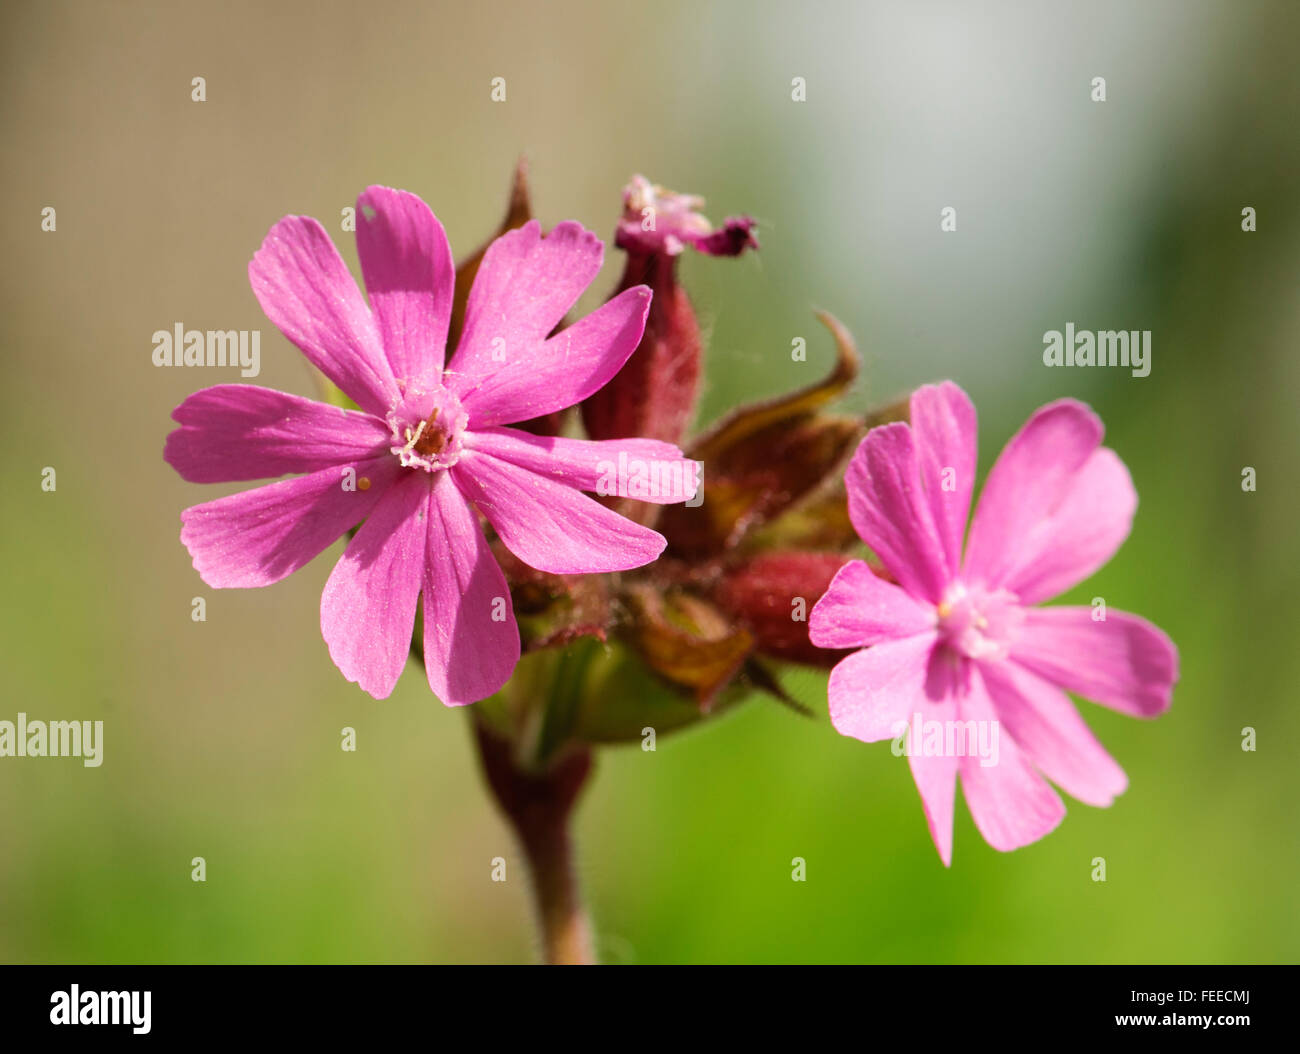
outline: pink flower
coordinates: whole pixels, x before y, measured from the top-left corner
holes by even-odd
[[[350,411],[251,385],[220,385],[197,392],[176,409],[164,457],[185,479],[196,482],[240,481],[303,474],[193,507],[183,512],[181,537],[202,580],[214,588],[265,587],[299,569],[358,524],[362,525],[329,576],[321,604],[321,631],[338,669],[377,699],[390,695],[408,658],[419,596],[423,595],[423,653],[430,688],[448,706],[472,702],[492,694],[510,677],[521,651],[509,590],[473,510],[482,513],[508,549],[533,568],[558,574],[619,571],[653,562],[666,544],[659,534],[618,515],[580,491],[595,490],[620,456],[652,463],[679,462],[682,454],[672,444],[636,439],[596,442],[534,435],[505,426],[577,404],[609,381],[638,346],[652,295],[644,286],[631,288],[556,335],[549,336],[601,268],[603,244],[576,222],[562,223],[543,239],[536,220],[497,239],[486,252],[473,284],[454,362],[443,368],[456,272],[444,229],[426,204],[413,194],[374,185],[357,203],[357,243],[369,306],[320,223],[292,215],[275,224],[248,267],[253,290],[269,319],[361,409]],[[689,493],[645,500],[683,501]]]
[[[1101,447],[1102,423],[1087,406],[1067,398],[1041,407],[1004,449],[984,486],[962,557],[962,543],[974,482],[977,446],[975,409],[961,388],[950,382],[920,388],[911,398],[910,424],[890,423],[866,435],[847,470],[849,513],[856,530],[895,582],[876,576],[862,560],[845,565],[810,615],[810,638],[821,647],[861,648],[834,667],[829,682],[830,714],[838,732],[868,742],[897,737],[908,725],[908,756],[933,839],[945,866],[951,862],[954,798],[958,772],[975,825],[993,848],[1009,851],[1039,839],[1060,823],[1066,809],[1045,778],[1084,803],[1105,807],[1128,786],[1125,774],[1089,731],[1065,692],[1077,693],[1133,717],[1153,717],[1168,709],[1178,668],[1177,649],[1163,632],[1138,616],[1094,607],[1033,607],[1085,579],[1108,561],[1129,533],[1137,499],[1128,471],[1112,450]],[[992,751],[971,749],[975,743],[997,745]]]

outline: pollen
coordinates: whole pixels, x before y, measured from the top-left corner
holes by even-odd
[[[946,618],[952,613],[952,605],[946,601],[942,601],[937,607],[937,611],[940,618]]]
[[[370,478],[363,476],[358,479],[357,484],[359,490],[364,491],[368,490],[371,484]]]

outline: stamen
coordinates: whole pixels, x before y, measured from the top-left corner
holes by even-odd
[[[409,426],[405,430],[406,444],[399,453],[399,462],[404,466],[410,466],[415,445],[419,440],[428,422],[422,420],[413,434]]]
[[[424,419],[414,419],[414,414],[404,420],[396,419],[400,411],[394,411],[389,417],[393,440],[389,448],[404,468],[420,468],[428,472],[437,472],[449,468],[458,461],[461,453],[461,434],[466,424],[466,415],[450,392],[441,391],[437,393],[424,393],[418,397],[427,415]],[[431,407],[427,397],[431,394],[440,396],[441,402]]]

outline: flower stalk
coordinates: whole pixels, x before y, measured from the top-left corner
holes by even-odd
[[[573,862],[573,843],[570,832],[571,813],[592,769],[591,751],[584,748],[572,751],[542,771],[528,771],[516,761],[510,743],[487,729],[481,721],[472,722],[485,778],[500,809],[513,827],[527,858],[540,935],[542,960],[551,965],[584,965],[596,963],[592,928],[582,898]]]

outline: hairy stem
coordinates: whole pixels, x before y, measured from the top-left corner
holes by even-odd
[[[589,750],[570,753],[542,772],[525,771],[515,760],[510,744],[474,721],[475,736],[486,780],[500,808],[515,829],[528,861],[545,962],[553,964],[589,964],[595,962],[592,932],[573,867],[569,823],[572,810],[593,765]]]

